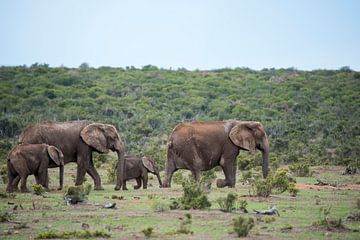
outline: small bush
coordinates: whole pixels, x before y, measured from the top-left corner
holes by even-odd
[[[331,207],[325,208],[321,207],[319,210],[319,220],[313,223],[314,226],[324,226],[328,229],[326,230],[339,229],[345,229],[344,224],[343,226],[342,220],[341,218],[335,219],[331,219],[329,216],[331,211]]]
[[[144,232],[145,238],[150,238],[153,232],[153,228],[152,227],[148,227],[144,229],[143,228],[142,232],[143,234]]]
[[[32,186],[34,194],[37,195],[41,196],[46,192],[42,185],[38,184],[36,184]]]
[[[227,197],[225,198],[218,198],[217,201],[218,205],[219,203],[220,209],[221,211],[226,212],[231,212],[236,209],[236,208],[235,204],[237,199],[237,195],[232,193],[228,193]]]
[[[93,187],[89,184],[88,184],[84,187],[83,185],[79,186],[74,186],[66,187],[65,190],[64,198],[67,204],[72,203],[70,204],[75,204],[79,202],[83,202],[87,200],[92,188]]]
[[[249,170],[253,167],[252,164],[253,160],[248,155],[242,154],[243,155],[239,155],[237,163],[238,163],[238,169],[241,170]]]
[[[203,184],[205,189],[209,190],[210,188],[211,190],[211,186],[213,182],[216,178],[215,168],[211,170],[202,172],[201,178],[200,180]]]
[[[211,207],[211,204],[206,196],[204,191],[204,187],[202,182],[196,182],[193,180],[186,179],[182,184],[183,190],[183,194],[181,198],[180,197],[181,204],[183,209],[206,209]]]
[[[155,198],[152,203],[151,206],[152,209],[156,212],[162,212],[166,211],[170,209],[169,205],[164,201],[163,201],[160,199]]]
[[[37,239],[54,239],[58,238],[62,239],[91,238],[109,238],[112,236],[111,235],[105,232],[96,230],[97,231],[92,232],[87,230],[82,232],[78,231],[60,232],[50,231],[39,234],[34,238]]]
[[[309,177],[311,176],[310,171],[309,164],[305,163],[295,163],[291,165],[290,164],[289,168],[292,173],[297,177]]]
[[[7,184],[8,180],[7,173],[7,166],[8,165],[4,164],[2,165],[1,165],[0,169],[0,173],[2,181],[4,184]]]
[[[254,227],[255,223],[253,218],[249,218],[247,219],[241,216],[233,220],[234,222],[233,228],[236,233],[238,237],[246,237],[251,229]]]
[[[287,189],[288,191],[289,185],[290,183],[294,183],[297,181],[291,177],[288,173],[290,171],[286,168],[284,168],[277,171],[272,178],[272,187],[276,189],[281,193],[286,191]]]
[[[237,209],[239,209],[243,211],[244,213],[248,213],[248,210],[246,208],[248,204],[246,200],[239,200],[237,205]]]
[[[181,207],[180,199],[176,198],[174,200],[173,198],[170,204],[169,208],[172,210],[180,209]]]
[[[270,178],[266,178],[268,179],[260,179],[254,182],[254,184],[256,196],[263,197],[269,197],[271,193],[272,187],[273,189],[272,183],[272,179]]]
[[[290,183],[287,189],[291,196],[296,197],[299,191],[300,190],[296,188],[294,183]]]
[[[177,229],[177,233],[184,234],[193,234],[193,230],[192,232],[190,229],[192,222],[192,217],[190,213],[186,213],[188,214],[185,214],[185,218],[183,219],[181,219],[180,226],[178,230]]]

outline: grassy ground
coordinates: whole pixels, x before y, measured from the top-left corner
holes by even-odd
[[[162,201],[170,203],[171,199],[182,194],[181,186],[174,184],[171,189],[160,189],[155,178],[150,180],[150,187],[146,190],[132,190],[133,182],[128,182],[129,191],[113,191],[114,184],[104,184],[105,191],[91,191],[87,204],[82,204],[66,206],[63,199],[63,192],[54,190],[45,198],[30,193],[22,194],[16,194],[15,198],[1,198],[0,213],[9,212],[12,216],[11,222],[0,223],[0,239],[34,239],[38,234],[50,231],[70,231],[86,229],[92,231],[99,230],[110,234],[112,239],[141,239],[145,238],[141,231],[149,226],[153,228],[152,238],[171,239],[231,239],[237,237],[232,231],[234,218],[240,215],[256,219],[255,227],[251,231],[247,239],[360,239],[360,233],[347,230],[326,229],[326,227],[313,227],[313,223],[320,220],[319,214],[321,208],[331,207],[330,218],[341,219],[346,227],[355,230],[360,230],[360,221],[351,222],[345,219],[350,213],[360,211],[356,205],[360,198],[360,176],[341,176],[343,169],[336,167],[316,167],[314,177],[302,178],[297,178],[298,186],[301,189],[297,197],[292,197],[287,193],[272,195],[268,198],[246,197],[249,187],[238,182],[235,189],[219,189],[214,186],[209,194],[209,198],[212,204],[211,210],[169,210],[162,212],[155,212],[152,206],[155,196]],[[230,192],[237,193],[240,198],[248,202],[248,210],[264,210],[275,204],[281,216],[276,216],[274,222],[266,223],[264,217],[258,217],[252,213],[225,213],[220,211],[215,199],[226,196]],[[194,234],[175,234],[186,212],[192,214],[192,223],[190,229]],[[66,168],[66,184],[71,185],[75,172],[75,165],[69,164]],[[51,188],[56,188],[58,184],[58,169],[50,169]],[[316,178],[331,182],[333,186],[315,187]],[[106,209],[101,206],[109,202],[116,203],[117,209]],[[104,183],[106,180],[105,165],[99,169]],[[112,195],[123,196],[122,200],[112,199]],[[26,223],[26,228],[20,228],[17,222]],[[28,183],[29,190],[34,180],[31,176]],[[5,186],[1,183],[0,191],[4,191]],[[283,229],[290,225],[293,229]],[[91,178],[87,177],[90,183]]]

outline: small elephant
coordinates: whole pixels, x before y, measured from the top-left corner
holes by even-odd
[[[138,189],[140,188],[142,183],[140,182],[143,182],[143,189],[147,189],[148,177],[148,172],[150,172],[157,176],[160,187],[162,184],[159,172],[155,162],[147,157],[143,157],[125,156],[125,175],[123,185],[123,190],[127,190],[126,183],[126,181],[132,179],[136,179],[137,185],[134,186],[134,189]]]
[[[64,156],[62,152],[56,147],[45,144],[20,144],[15,147],[8,155],[7,159],[8,181],[7,192],[12,192],[16,189],[19,182],[21,179],[21,184],[20,188],[21,192],[29,192],[26,186],[27,176],[34,174],[37,184],[41,184],[44,188],[48,189],[48,168],[60,167],[60,188],[62,188],[63,182]]]

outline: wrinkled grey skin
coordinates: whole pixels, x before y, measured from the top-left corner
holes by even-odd
[[[137,185],[134,186],[134,189],[138,189],[140,188],[142,183],[143,183],[143,189],[147,189],[148,177],[148,172],[152,173],[152,174],[156,175],[159,183],[159,186],[163,185],[162,184],[160,176],[159,171],[154,161],[146,157],[140,158],[142,157],[126,156],[125,157],[125,176],[123,184],[123,189],[127,191],[126,182],[126,181],[132,179],[136,179]],[[122,178],[122,176],[117,176],[118,178]]]
[[[228,120],[230,121],[208,122],[189,122],[180,124],[175,127],[169,138],[167,153],[166,172],[163,187],[171,187],[171,179],[174,172],[179,169],[186,169],[191,170],[196,180],[199,179],[201,171],[206,171],[220,165],[225,175],[225,179],[217,179],[217,187],[235,187],[236,165],[236,159],[239,153],[240,149],[248,151],[254,151],[257,149],[261,151],[263,155],[263,161],[262,165],[263,177],[267,178],[268,168],[269,145],[267,136],[262,125],[258,122]]]
[[[69,122],[59,122],[39,123],[30,126],[24,130],[19,139],[19,143],[28,143],[33,144],[40,143],[44,143],[55,146],[63,152],[64,156],[64,163],[75,162],[77,163],[77,173],[75,185],[80,185],[83,183],[85,174],[87,173],[93,178],[95,186],[94,190],[100,190],[102,189],[100,176],[95,168],[92,157],[92,152],[95,151],[101,153],[108,153],[109,150],[115,151],[118,156],[119,165],[118,172],[122,172],[124,168],[124,155],[125,147],[115,127],[111,125],[99,123],[95,123],[91,121],[71,121]],[[117,179],[117,186],[122,185],[122,179]]]
[[[48,168],[55,167],[60,167],[60,172],[63,172],[64,164],[64,156],[62,152],[56,147],[45,144],[20,144],[10,151],[7,158],[8,182],[7,188],[7,192],[12,192],[18,189],[18,184],[21,180],[21,192],[29,192],[26,185],[28,175],[34,175],[36,180],[36,184],[41,184],[44,188],[48,189]],[[60,174],[60,186],[62,189],[63,182],[63,178]]]

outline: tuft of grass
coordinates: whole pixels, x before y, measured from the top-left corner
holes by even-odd
[[[301,163],[295,163],[289,166],[290,171],[297,177],[309,177],[311,176],[310,167],[308,163],[304,163],[299,162]]]
[[[37,195],[41,196],[46,192],[42,185],[38,184],[36,184],[32,186],[34,194]]]
[[[273,216],[268,216],[264,217],[264,222],[267,223],[275,222],[276,220],[277,219]]]
[[[190,230],[192,222],[192,217],[190,213],[186,213],[184,219],[179,219],[181,220],[179,228],[177,231],[177,233],[184,234],[193,234],[193,231]]]
[[[207,209],[211,207],[211,203],[210,202],[205,194],[205,192],[203,182],[197,182],[188,178],[182,183],[183,190],[183,194],[181,198],[180,199],[182,207],[182,208],[187,210],[190,209]]]
[[[322,206],[319,210],[319,220],[313,223],[313,226],[323,226],[327,228],[327,230],[340,229],[345,229],[345,227],[342,222],[342,220],[341,218],[335,219],[331,219],[329,216],[331,212],[331,207],[323,208]]]
[[[1,212],[0,215],[0,222],[7,222],[11,220],[13,216],[10,212]]]
[[[252,228],[254,227],[255,223],[253,218],[249,218],[247,219],[241,216],[239,216],[239,217],[233,220],[233,228],[238,237],[246,237]]]
[[[237,195],[233,193],[228,193],[227,197],[225,198],[222,197],[217,199],[217,203],[219,204],[220,208],[221,211],[226,212],[231,212],[236,209],[236,205]]]
[[[148,227],[144,229],[143,228],[142,232],[143,234],[144,232],[145,238],[150,238],[153,232],[153,228],[152,227]]]
[[[69,239],[73,238],[77,239],[96,238],[109,238],[112,236],[111,235],[103,231],[99,231],[97,230],[93,232],[86,230],[84,231],[72,231],[66,232],[68,231],[60,232],[50,231],[39,234],[34,238],[37,239]]]
[[[64,198],[67,203],[75,204],[79,202],[83,202],[87,200],[92,188],[91,184],[87,184],[85,187],[82,185],[78,186],[74,186],[66,187],[65,190]]]

